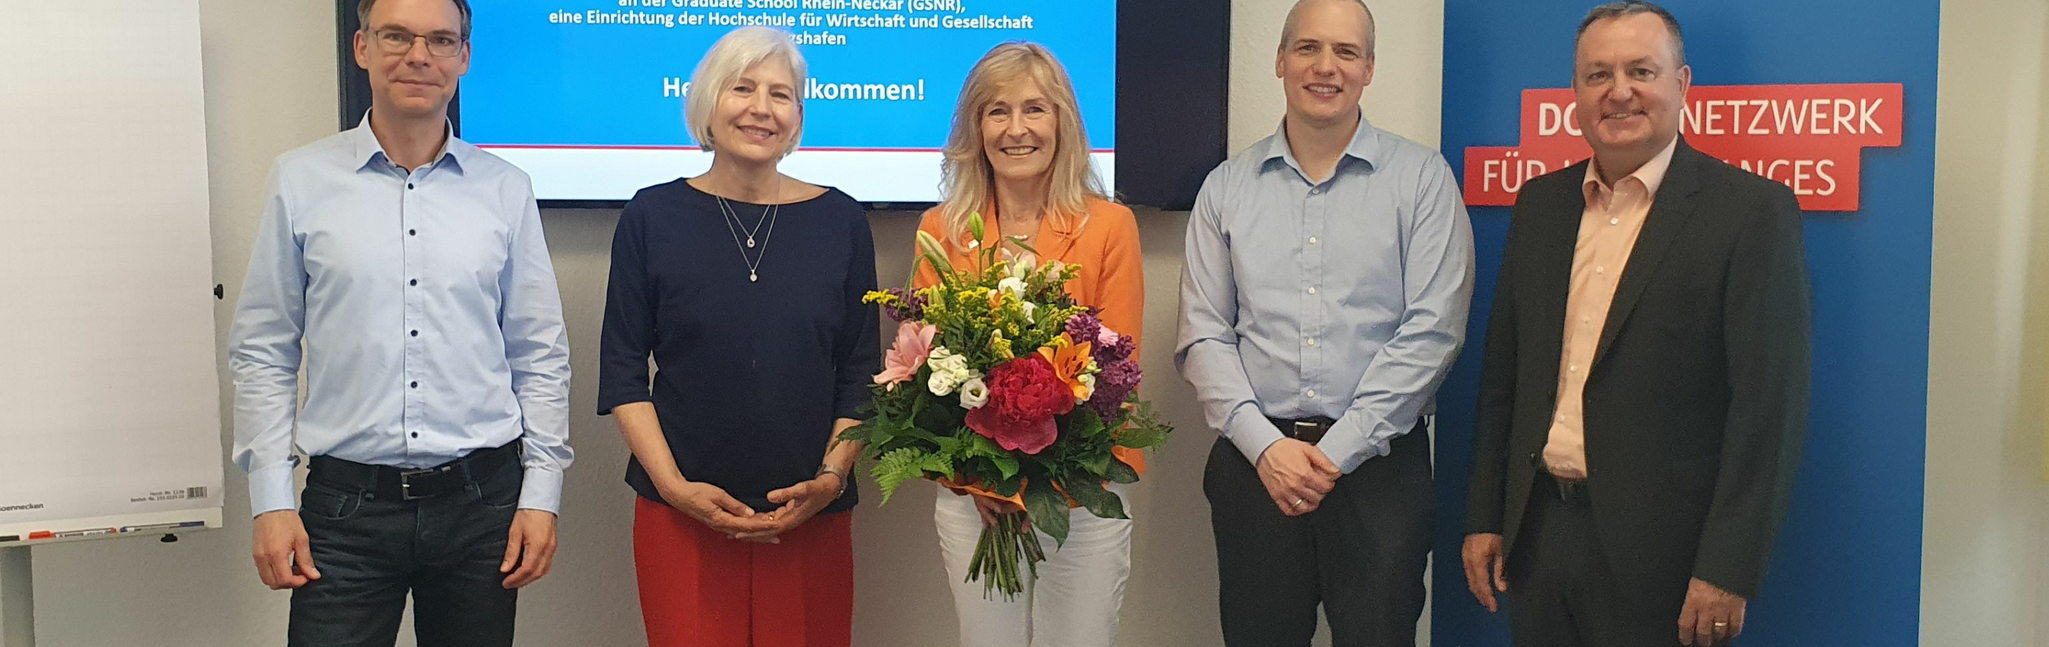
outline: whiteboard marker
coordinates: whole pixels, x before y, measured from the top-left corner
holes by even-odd
[[[204,521],[185,521],[187,522],[170,523],[135,526],[127,526],[120,528],[120,533],[129,533],[174,530],[204,526]]]

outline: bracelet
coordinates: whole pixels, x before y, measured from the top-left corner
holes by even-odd
[[[835,494],[834,499],[838,498],[844,494],[849,484],[849,479],[846,470],[833,465],[821,464],[815,473],[813,478],[826,474],[831,474],[837,477],[840,482],[839,487]]]

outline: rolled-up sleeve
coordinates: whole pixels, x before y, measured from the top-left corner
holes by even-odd
[[[836,418],[855,419],[872,396],[869,386],[880,365],[879,309],[863,301],[868,292],[875,290],[878,285],[873,236],[864,213],[857,210],[849,216],[852,223],[850,238],[854,249],[846,270],[843,297],[844,317],[835,346],[835,390],[833,409]]]
[[[614,232],[604,318],[601,335],[598,415],[607,415],[618,406],[639,402],[651,402],[649,364],[655,333],[654,310],[643,243],[644,209],[638,197],[622,210]]]

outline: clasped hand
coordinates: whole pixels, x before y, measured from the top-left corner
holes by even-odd
[[[779,543],[778,536],[800,526],[832,502],[841,491],[842,485],[837,474],[825,473],[813,478],[768,493],[769,502],[782,506],[771,512],[757,512],[722,489],[706,483],[688,482],[662,494],[668,504],[718,532],[734,539],[762,543]]]
[[[1342,473],[1334,463],[1315,445],[1291,438],[1284,438],[1273,443],[1261,454],[1257,463],[1257,472],[1270,497],[1285,516],[1297,516],[1313,512],[1333,489]]]

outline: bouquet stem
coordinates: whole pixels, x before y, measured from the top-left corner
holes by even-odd
[[[1036,532],[1030,529],[1026,512],[996,515],[997,524],[982,529],[976,550],[968,568],[967,581],[983,581],[985,599],[994,599],[994,595],[1000,593],[1006,601],[1014,599],[1022,590],[1023,579],[1019,569],[1019,562],[1023,561],[1031,576],[1036,578],[1036,567],[1045,557]]]

